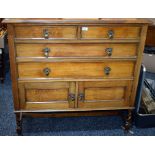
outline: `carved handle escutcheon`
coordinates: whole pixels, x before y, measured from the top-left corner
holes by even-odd
[[[47,39],[49,38],[49,33],[47,29],[44,29],[43,32],[44,38]]]
[[[109,57],[110,56],[112,55],[112,50],[114,49],[110,48],[106,48],[105,51]]]
[[[108,37],[109,39],[113,39],[114,35],[114,34],[113,30],[109,30],[108,33]]]
[[[84,94],[82,93],[81,92],[78,96],[78,100],[81,102],[85,101],[84,100]]]
[[[49,76],[49,75],[51,71],[51,69],[47,68],[45,68],[44,67],[43,72],[45,76]]]
[[[45,48],[43,49],[44,55],[47,59],[49,56],[50,49],[49,48]]]
[[[111,68],[109,67],[105,67],[104,69],[104,73],[107,75],[109,75],[111,71]]]
[[[70,103],[74,103],[75,101],[75,94],[69,94],[68,99]]]

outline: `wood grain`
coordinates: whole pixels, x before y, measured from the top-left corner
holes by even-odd
[[[128,83],[129,85],[128,81],[119,82],[119,81],[110,82],[106,81],[108,82],[79,82],[79,93],[85,94],[84,95],[84,100],[78,102],[78,107],[81,108],[95,108],[112,107],[110,106],[115,107],[119,106],[121,107],[129,105],[129,100],[127,100],[125,99],[129,97],[125,95],[127,92],[130,87],[131,89],[131,82],[129,86]],[[130,95],[129,93],[128,95]],[[130,92],[131,94],[131,91]]]
[[[146,36],[147,28],[149,21],[145,19],[71,19],[56,18],[58,19],[5,19],[3,23],[8,23],[8,34],[10,54],[11,69],[11,73],[13,85],[13,92],[15,111],[17,113],[21,112],[28,113],[39,113],[72,112],[84,112],[106,110],[117,110],[134,109],[134,104],[138,82],[142,56]],[[46,47],[50,48],[49,58],[45,58],[43,51]],[[112,55],[108,57],[105,51],[106,48],[112,48]],[[111,67],[110,75],[106,75],[104,71],[105,67]],[[107,34],[110,29],[114,32],[113,38],[109,39]],[[43,73],[44,68],[49,68],[51,71],[48,76]],[[43,31],[48,30],[49,37],[45,39]],[[72,101],[70,96],[75,97]],[[84,93],[84,97],[80,95]]]
[[[64,38],[69,38],[71,39],[76,38],[76,27],[70,26],[58,26],[60,27],[56,26],[57,27],[53,26],[16,26],[15,29],[15,37],[18,38],[44,38],[44,34],[43,31],[46,30],[47,30],[49,34],[49,38],[61,38],[66,39]]]
[[[119,61],[115,61],[111,62],[105,61],[107,62],[96,62],[92,63],[88,62],[84,63],[83,62],[75,63],[64,62],[46,63],[42,62],[44,63],[19,63],[18,66],[19,78],[126,78],[133,77],[134,66],[134,62],[130,61],[125,61],[123,62]],[[103,69],[107,67],[110,67],[111,69],[110,74],[108,75],[105,74]],[[45,68],[49,68],[51,71],[51,73],[47,76],[45,75],[43,71]]]
[[[140,70],[142,61],[142,58],[143,54],[142,56],[144,49],[144,47],[146,39],[146,35],[148,27],[148,25],[144,25],[142,28],[141,35],[141,41],[138,48],[138,56],[137,61],[135,67],[134,75],[135,77],[132,89],[132,93],[131,95],[130,102],[131,106],[134,106],[135,102],[135,97],[137,92],[137,88],[139,79]]]
[[[99,26],[101,27],[90,26],[86,27],[89,29],[86,31],[82,30],[81,37],[83,39],[99,39],[108,38],[108,31],[111,30],[114,32],[113,39],[124,39],[126,38],[131,39],[135,39],[139,38],[140,34],[140,32],[141,28],[139,27],[115,27],[108,25],[109,26],[105,27]]]
[[[16,44],[16,49],[17,57],[45,57],[43,49],[48,48],[50,49],[49,56],[50,57],[132,57],[137,55],[137,44]],[[110,56],[108,56],[106,50],[108,48],[112,48],[112,55]]]
[[[13,97],[14,107],[15,110],[19,110],[20,109],[19,104],[18,88],[17,78],[18,74],[16,64],[16,54],[14,46],[14,29],[13,25],[9,24],[7,25],[8,37],[9,53],[10,62],[11,72],[12,88]]]
[[[19,85],[20,103],[22,109],[39,109],[44,107],[45,108],[59,109],[75,107],[74,106],[72,102],[70,106],[70,103],[68,99],[69,93],[75,94],[75,83],[73,82],[53,82],[49,83],[20,83]]]
[[[66,25],[65,24],[69,25],[74,24],[106,24],[145,24],[143,23],[147,24],[152,23],[150,20],[142,18],[94,18],[96,19],[88,18],[36,18],[5,18],[7,19],[3,20],[3,23],[20,24],[44,24],[42,25],[51,24],[57,24],[55,25],[62,24]]]

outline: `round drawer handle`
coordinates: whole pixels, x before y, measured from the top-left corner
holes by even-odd
[[[44,29],[43,31],[43,35],[45,39],[48,39],[49,37],[49,33],[47,29]]]
[[[109,67],[105,67],[104,69],[104,73],[107,75],[109,75],[111,71],[111,68]]]
[[[105,51],[109,57],[110,56],[112,55],[112,50],[114,49],[110,48],[106,48]]]
[[[51,69],[47,68],[45,68],[44,67],[43,72],[45,76],[49,76],[49,75],[51,71]]]
[[[114,34],[113,30],[109,30],[108,33],[108,37],[109,39],[113,39],[114,35]]]
[[[50,48],[45,48],[43,49],[44,55],[47,59],[49,56]]]

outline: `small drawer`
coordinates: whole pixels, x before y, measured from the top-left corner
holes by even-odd
[[[17,44],[15,45],[16,49],[17,57],[46,57],[44,58],[51,57],[129,57],[136,56],[137,54],[137,45],[135,44]]]
[[[105,62],[45,62],[37,63],[39,62],[29,63],[20,63],[18,64],[18,68],[19,78],[129,78],[133,77],[134,67],[135,63],[132,61],[116,61],[110,62],[112,61],[107,61]]]
[[[131,26],[123,27],[125,26],[121,27],[107,26],[108,27],[104,26],[105,27],[101,26],[90,26],[86,27],[85,26],[81,27],[81,38],[84,39],[139,39],[140,35],[141,28],[139,27],[129,27]]]
[[[23,25],[25,26],[15,26],[15,37],[18,38],[28,38],[32,39],[30,38],[43,39],[72,39],[76,38],[76,33],[77,28],[73,26],[29,26]]]

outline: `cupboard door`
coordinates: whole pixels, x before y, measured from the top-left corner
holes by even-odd
[[[107,82],[99,81],[97,82],[79,82],[78,93],[78,108],[101,109],[118,109],[122,109],[130,106],[129,100],[131,91],[131,81],[113,81]]]
[[[37,83],[19,83],[19,87],[20,103],[21,109],[28,110],[46,110],[44,109],[51,110],[49,109],[55,110],[60,109],[64,110],[65,109],[74,108],[75,102],[75,82],[57,82],[43,83],[39,83],[35,82]]]

